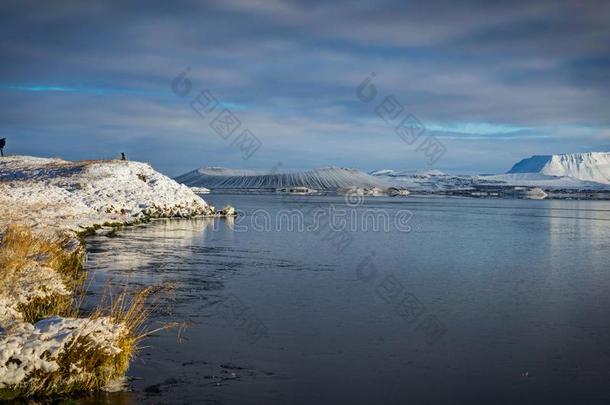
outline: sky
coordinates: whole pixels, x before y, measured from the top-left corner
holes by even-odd
[[[610,1],[462,1],[280,1],[276,0],[160,1],[6,1],[0,2],[0,137],[7,137],[6,153],[81,159],[116,158],[124,151],[130,159],[148,162],[171,177],[204,165],[264,170],[301,169],[328,166],[356,167],[368,171],[385,168],[407,170],[435,168],[450,173],[505,173],[518,160],[536,154],[610,151]],[[417,119],[416,135],[407,142],[395,129],[408,116]],[[433,157],[424,146],[433,141],[441,147]],[[240,125],[222,126],[227,117]]]

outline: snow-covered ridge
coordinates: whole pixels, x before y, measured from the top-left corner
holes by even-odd
[[[188,188],[161,174],[145,163],[114,160],[69,162],[59,159],[51,159],[22,156],[0,158],[0,227],[16,221],[35,227],[52,227],[77,231],[90,226],[107,222],[134,222],[146,217],[183,217],[214,214],[214,209]]]
[[[306,171],[282,173],[268,173],[245,170],[241,170],[203,167],[177,177],[176,180],[192,187],[205,187],[211,189],[275,189],[287,187],[305,187],[317,190],[336,190],[341,188],[356,187],[371,188],[375,187],[387,188],[388,184],[385,180],[375,177],[356,169],[330,167]]]
[[[508,174],[526,173],[535,173],[548,176],[565,177],[569,177],[575,179],[600,183],[605,184],[610,184],[610,153],[606,152],[591,152],[589,153],[582,153],[551,155],[537,155],[522,160],[513,166],[508,172]]]

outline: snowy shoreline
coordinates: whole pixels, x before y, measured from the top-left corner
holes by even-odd
[[[116,383],[125,373],[134,343],[129,326],[109,316],[81,317],[76,309],[67,315],[58,313],[75,304],[75,288],[72,282],[76,271],[85,275],[84,263],[86,258],[84,236],[105,228],[113,231],[123,226],[146,222],[156,218],[186,218],[202,216],[215,217],[233,214],[233,210],[217,211],[187,187],[157,172],[146,163],[113,160],[69,162],[64,160],[21,156],[0,158],[0,266],[0,277],[5,281],[0,288],[0,393],[8,392],[15,396],[50,395],[86,388],[99,389]],[[109,360],[107,366],[85,371],[86,367],[73,357],[74,346],[85,347],[88,354]]]
[[[113,160],[72,162],[56,159],[25,157],[0,158],[0,227],[16,221],[23,222],[34,228],[54,228],[78,232],[93,226],[108,223],[134,223],[146,218],[173,217],[187,217],[199,215],[216,215],[215,209],[186,187],[157,172],[146,163]]]

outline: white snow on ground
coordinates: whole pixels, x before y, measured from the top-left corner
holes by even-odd
[[[113,223],[133,223],[148,217],[187,217],[215,214],[215,210],[188,188],[157,172],[145,163],[112,160],[72,162],[62,160],[22,156],[0,158],[0,233],[11,223],[24,224],[45,237],[54,238],[59,231],[73,236],[73,244],[78,245],[74,232],[81,231],[96,224]],[[111,351],[120,350],[115,345],[123,327],[111,323],[108,319],[64,319],[56,317],[40,321],[34,325],[24,322],[18,308],[34,299],[70,293],[55,270],[36,264],[36,258],[28,258],[10,287],[5,283],[0,290],[0,388],[12,388],[34,375],[45,378],[38,373],[51,373],[58,367],[56,360],[76,336],[89,336],[96,347]],[[79,365],[69,371],[70,378],[79,378]]]
[[[473,179],[479,184],[498,183],[504,183],[507,185],[515,186],[538,187],[546,189],[601,190],[606,190],[610,187],[604,183],[580,180],[572,177],[560,176],[553,176],[536,173],[507,173],[507,174],[476,176]]]
[[[38,378],[44,381],[44,375],[55,372],[59,369],[58,359],[78,337],[88,337],[95,344],[97,349],[109,355],[120,353],[121,349],[116,344],[124,331],[123,326],[112,323],[110,319],[105,317],[94,319],[84,318],[80,319],[52,317],[33,324],[23,323],[14,326],[8,335],[0,335],[0,343],[2,347],[0,351],[0,389],[18,386],[28,379],[34,379]],[[86,380],[88,376],[83,374],[84,364],[71,364],[72,370],[70,378]]]
[[[523,160],[514,165],[507,174],[526,173],[536,173],[547,176],[566,177],[580,180],[605,184],[610,184],[610,153],[604,152],[592,152],[588,153],[582,153],[551,155],[537,155]]]
[[[13,324],[17,322],[21,322],[23,319],[23,315],[19,312],[17,308],[18,304],[12,297],[2,295],[0,298],[0,342],[2,342],[2,333],[4,329]],[[2,379],[0,376],[0,382]]]
[[[69,162],[62,160],[17,156],[0,158],[0,227],[14,221],[24,222],[33,227],[48,227],[68,229],[77,231],[90,226],[107,222],[134,222],[146,216],[155,217],[182,217],[213,214],[213,208],[188,188],[157,172],[145,163],[112,160],[102,161]]]
[[[22,316],[18,311],[19,305],[26,305],[36,299],[42,299],[54,296],[68,296],[72,294],[70,290],[66,287],[61,277],[56,271],[51,268],[39,265],[33,261],[27,264],[25,268],[20,270],[18,276],[4,281],[7,285],[0,289],[0,327],[6,327],[22,320]]]

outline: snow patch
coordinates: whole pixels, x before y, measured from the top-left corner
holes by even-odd
[[[52,317],[33,324],[21,323],[12,328],[10,334],[0,332],[0,389],[6,388],[14,389],[31,379],[39,379],[43,381],[46,375],[58,371],[60,367],[58,359],[70,348],[70,344],[80,337],[87,337],[95,348],[109,355],[118,354],[122,350],[116,345],[124,330],[123,326],[114,323],[108,318],[84,319]],[[70,370],[62,370],[70,375],[64,382],[69,384],[71,379],[87,378],[82,372],[84,365],[76,363],[70,365]]]

